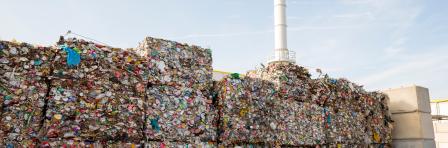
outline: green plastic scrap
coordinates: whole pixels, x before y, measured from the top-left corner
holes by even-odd
[[[240,79],[240,75],[237,73],[234,73],[230,74],[231,79]]]
[[[78,48],[76,47],[72,49],[77,52],[79,55],[81,52],[82,51]]]
[[[207,53],[211,55],[212,54],[212,50],[210,49],[205,49]]]
[[[57,90],[58,93],[63,93],[64,91],[65,90],[61,87],[58,87]]]

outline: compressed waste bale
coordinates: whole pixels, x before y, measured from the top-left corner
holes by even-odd
[[[386,100],[385,98],[381,99],[381,96],[385,97],[383,94],[366,92],[363,88],[345,79],[333,79],[326,76],[314,81],[319,87],[312,88],[318,92],[314,95],[325,99],[325,113],[326,111],[325,122],[326,132],[328,143],[336,144],[336,143],[352,145],[367,145],[372,143],[390,143],[390,141],[384,140],[390,138],[391,129],[390,124],[391,120],[382,120],[383,125],[380,125],[376,122],[376,130],[373,130],[371,125],[372,121],[376,121],[380,119],[390,119],[390,114],[389,116],[386,101],[381,102],[378,100]],[[379,137],[383,137],[384,141],[378,140]],[[379,131],[384,131],[382,136]],[[378,142],[375,142],[375,136]],[[377,131],[375,135],[373,131]],[[386,134],[388,130],[390,134]]]
[[[274,129],[272,137],[278,139],[274,140],[283,145],[313,145],[325,143],[325,137],[323,129],[323,103],[319,97],[312,97],[313,91],[311,88],[313,87],[312,80],[308,71],[304,68],[293,64],[273,63],[264,68],[258,69],[255,73],[255,77],[274,83],[277,94],[273,96],[272,106],[268,107],[271,110],[270,127]]]
[[[362,106],[363,98],[360,96],[366,92],[359,86],[344,79],[334,79],[324,76],[326,77],[315,80],[315,86],[320,86],[313,89],[317,90],[316,92],[316,96],[321,97],[324,102],[326,107],[325,110],[325,125],[328,143],[360,144],[364,144],[366,145],[370,143],[369,138],[366,132],[365,107],[367,106]]]
[[[31,45],[30,44],[4,41],[0,41],[0,98],[2,98],[2,108],[0,122],[0,145],[15,146],[31,146],[35,145],[35,139],[37,138],[43,116],[42,110],[44,106],[45,99],[48,89],[45,77],[49,74],[50,68],[50,62],[53,56],[53,54],[49,48]]]
[[[279,96],[276,92],[274,84],[260,79],[254,78],[244,78],[242,88],[242,94],[236,98],[240,100],[231,103],[235,103],[234,106],[240,118],[242,118],[242,122],[240,122],[234,127],[239,127],[238,131],[249,131],[248,139],[251,143],[255,143],[264,142],[271,143],[275,141],[275,136],[276,128],[271,126],[271,125],[275,124],[274,118],[272,116],[275,111],[273,110],[268,110],[268,108],[272,108],[275,104],[274,98]],[[235,109],[233,112],[227,112],[229,113],[234,113]],[[232,119],[230,117],[230,122]]]
[[[118,142],[129,142],[138,143],[143,139],[144,109],[146,85],[139,72],[138,67],[142,67],[140,62],[141,58],[131,52],[124,50],[116,49],[112,49],[112,52],[107,54],[107,58],[99,60],[100,65],[107,65],[108,73],[101,75],[95,75],[99,80],[94,83],[102,82],[96,88],[102,88],[106,94],[107,97],[102,99],[96,106],[95,114],[103,114],[104,117],[100,118],[101,127],[96,127],[101,131],[101,135],[91,136],[97,140],[106,141],[110,144]],[[98,123],[99,121],[87,117],[84,125],[91,127],[92,123]],[[95,97],[97,100],[102,93],[100,93]],[[92,134],[92,130],[86,130],[86,132]]]
[[[141,76],[145,73],[138,70],[138,67],[144,67],[136,60],[142,60],[138,56],[130,51],[98,45],[94,43],[75,39],[69,39],[65,40],[61,39],[58,46],[62,49],[56,54],[57,60],[54,61],[54,71],[52,77],[52,88],[50,94],[49,107],[43,133],[43,141],[58,142],[61,138],[66,139],[72,139],[80,141],[97,141],[109,143],[124,142],[132,142],[139,143],[143,138],[142,130],[144,117],[143,112],[145,97],[145,91],[146,85]],[[70,65],[70,54],[69,50],[74,50],[74,54],[78,54],[81,60],[76,65]]]
[[[231,145],[248,143],[274,145],[313,145],[325,143],[325,137],[323,129],[323,107],[318,105],[306,102],[302,102],[292,97],[284,98],[279,95],[279,89],[275,83],[258,78],[252,78],[248,77],[240,78],[233,76],[223,78],[217,85],[219,93],[220,120],[220,139],[224,145]]]
[[[164,139],[172,141],[178,141],[191,142],[199,139],[203,141],[213,141],[217,139],[216,130],[217,126],[215,120],[217,111],[214,107],[211,95],[212,83],[212,67],[211,50],[189,45],[166,40],[147,37],[135,50],[148,59],[149,72],[151,79],[149,78],[147,94],[148,108],[145,112],[147,116],[145,133],[148,140],[160,140]]]
[[[269,85],[272,91],[274,87],[272,83],[269,83],[260,79],[244,78],[235,77],[235,75],[230,75],[232,76],[223,78],[217,85],[217,90],[219,91],[218,98],[218,102],[220,118],[220,129],[219,138],[224,145],[229,145],[237,143],[252,143],[263,142],[263,139],[269,131],[270,127],[266,126],[268,124],[269,112],[265,110],[269,96],[268,94],[272,95],[275,93],[267,91],[268,89],[262,90],[262,85]],[[254,84],[256,85],[246,85],[250,83]],[[250,94],[249,89],[254,92]],[[268,86],[264,88],[269,88]]]
[[[324,76],[326,77],[315,80],[316,86],[320,86],[320,88],[316,88],[319,92],[315,94],[319,97],[323,97],[326,105],[325,112],[325,125],[328,143],[335,143],[351,144],[355,143],[362,144],[368,144],[368,138],[365,132],[365,121],[364,114],[359,109],[355,109],[352,107],[360,107],[356,104],[353,104],[355,99],[352,95],[355,92],[350,88],[344,86],[351,86],[352,84],[342,79],[334,79]],[[353,128],[356,128],[361,130],[354,131]]]
[[[113,90],[116,95],[114,100],[113,98],[113,103],[107,105],[109,109],[113,108],[113,112],[117,116],[113,118],[118,122],[111,124],[110,130],[104,135],[108,140],[108,145],[116,143],[115,141],[139,143],[144,140],[145,122],[146,117],[145,112],[148,105],[146,93],[147,91],[147,84],[150,79],[148,63],[144,57],[139,56],[130,50],[112,49],[113,52],[109,53],[103,62],[107,62],[102,65],[109,65],[111,72],[109,78],[110,82],[113,82]]]
[[[273,114],[272,116],[276,121],[271,127],[280,126],[275,133],[279,133],[276,136],[282,145],[310,145],[321,144],[325,142],[324,134],[322,129],[323,123],[323,100],[319,97],[313,97],[314,90],[312,88],[314,84],[308,72],[305,68],[292,64],[278,63],[274,63],[247,74],[252,77],[259,78],[274,83],[278,94],[273,99],[275,104],[270,108]],[[313,132],[298,132],[302,129],[297,129],[297,127],[305,127],[309,125],[308,129],[313,129]],[[306,113],[306,118],[297,116],[293,113]],[[309,112],[303,112],[302,108],[307,108]],[[295,120],[307,121],[303,123],[299,123]],[[290,139],[301,139],[299,140],[288,140]]]

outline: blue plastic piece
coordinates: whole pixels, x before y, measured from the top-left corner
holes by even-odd
[[[155,118],[157,119],[150,119],[150,121],[152,128],[156,130],[158,133],[160,131],[160,127],[158,121],[159,118]]]
[[[67,65],[70,67],[74,67],[80,64],[81,59],[80,54],[76,52],[76,51],[69,47],[65,47],[67,46],[63,47],[63,49],[67,54]]]

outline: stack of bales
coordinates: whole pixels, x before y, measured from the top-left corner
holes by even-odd
[[[249,72],[246,77],[240,78],[235,75],[226,77],[216,85],[219,100],[220,120],[220,131],[219,136],[224,145],[256,144],[263,145],[281,145],[285,146],[324,145],[361,147],[379,143],[390,143],[391,122],[386,103],[387,98],[383,94],[366,92],[362,87],[343,79],[332,79],[327,76],[317,79],[311,79],[307,70],[302,67],[293,64],[275,63],[263,68]]]
[[[362,87],[344,79],[333,79],[326,76],[313,80],[305,68],[293,64],[275,63],[248,73],[246,78],[234,73],[213,85],[211,50],[167,40],[148,37],[134,49],[122,49],[105,46],[73,38],[67,39],[61,38],[57,45],[52,47],[40,47],[24,44],[0,41],[0,104],[0,145],[32,147],[36,145],[56,147],[73,146],[103,146],[132,147],[143,143],[152,147],[200,146],[213,147],[218,141],[223,146],[251,145],[266,146],[311,146],[322,145],[354,147],[365,147],[371,144],[380,144],[390,143],[391,123],[386,96],[376,92],[366,92]]]
[[[38,144],[45,146],[90,145],[88,144],[114,145],[126,143],[142,143],[146,141],[156,141],[170,143],[176,142],[188,144],[205,144],[200,141],[216,141],[217,121],[215,102],[211,98],[212,79],[211,54],[210,50],[166,40],[150,38],[146,38],[137,49],[128,50],[113,48],[74,38],[67,39],[61,38],[57,45],[49,48],[39,48],[26,44],[18,44],[7,42],[1,42],[1,66],[2,70],[1,85],[2,121],[1,144],[7,142],[13,145]],[[149,53],[137,55],[135,51]]]

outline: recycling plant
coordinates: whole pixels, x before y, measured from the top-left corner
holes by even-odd
[[[290,63],[272,63],[264,67],[251,71],[244,75],[231,74],[218,81],[213,81],[212,52],[208,49],[167,40],[147,37],[136,48],[124,49],[111,47],[80,39],[61,37],[55,45],[48,47],[0,40],[0,146],[13,147],[64,147],[73,146],[88,147],[228,147],[240,146],[255,147],[287,147],[291,146],[328,147],[365,147],[372,146],[385,147],[390,146],[391,138],[392,122],[387,104],[387,96],[378,92],[367,92],[360,86],[345,79],[335,79],[326,75],[313,80],[306,68]]]

